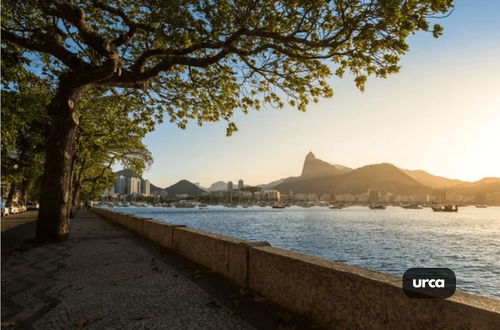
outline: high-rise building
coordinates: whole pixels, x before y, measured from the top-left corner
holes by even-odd
[[[141,183],[141,194],[144,196],[149,196],[150,194],[150,181],[148,180],[142,180]]]
[[[276,190],[267,190],[263,192],[265,192],[265,195],[268,200],[275,201],[280,201],[280,192]]]
[[[115,184],[115,189],[114,189],[116,194],[121,195],[125,194],[126,186],[126,181],[124,176],[122,175],[118,175],[117,178],[117,180]]]
[[[244,186],[244,182],[241,178],[238,182],[238,188],[239,190],[243,188]]]
[[[232,181],[229,181],[227,185],[227,190],[228,192],[232,192],[233,190],[233,185]]]
[[[128,194],[133,195],[137,195],[141,193],[141,179],[137,177],[130,177],[129,182],[129,189]]]

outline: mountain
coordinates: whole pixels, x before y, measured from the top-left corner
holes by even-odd
[[[344,174],[352,170],[347,167],[341,165],[331,164],[325,161],[316,158],[312,152],[309,152],[306,156],[303,166],[301,177],[306,178],[315,178],[336,175]]]
[[[306,156],[304,161],[301,175],[298,177],[290,177],[272,182],[266,185],[259,185],[264,189],[276,189],[287,193],[291,190],[295,192],[314,192],[316,188],[323,191],[329,189],[323,185],[326,183],[319,179],[326,178],[347,173],[352,170],[349,168],[341,165],[331,164],[315,157],[314,153],[310,151]],[[295,189],[291,189],[289,188],[295,187]]]
[[[261,188],[264,190],[270,190],[274,189],[277,185],[293,177],[288,177],[290,178],[283,178],[276,180],[273,181],[266,184],[261,184],[257,186]]]
[[[431,192],[431,188],[420,183],[392,164],[385,163],[365,166],[354,170],[340,165],[333,165],[318,159],[310,152],[306,157],[301,176],[289,178],[277,185],[273,188],[285,193],[292,191],[295,193],[350,193],[357,194],[365,192],[371,189],[377,189],[381,192],[390,192],[400,194],[410,194]]]
[[[354,170],[344,175],[340,176],[334,180],[334,191],[339,193],[343,192],[360,193],[365,192],[369,189],[376,189],[382,192],[390,192],[399,194],[424,193],[431,192],[431,188],[420,183],[406,174],[394,165],[386,163],[369,165]]]
[[[411,177],[422,184],[428,186],[432,188],[448,188],[455,187],[462,184],[467,184],[468,182],[463,181],[459,180],[449,179],[444,177],[438,176],[433,175],[425,171],[421,170],[409,170],[401,169],[404,173]]]
[[[164,195],[166,192],[164,188],[161,188],[153,184],[150,184],[150,193],[153,195]]]
[[[193,183],[195,185],[199,188],[205,191],[208,191],[208,188],[202,186],[201,183],[197,182]]]
[[[466,194],[482,194],[500,192],[500,178],[492,177],[487,177],[477,181],[473,182],[444,178],[446,177],[436,176],[422,170],[401,170],[421,184],[437,189],[444,189],[450,192],[454,191]]]
[[[205,190],[199,188],[199,187],[192,183],[186,180],[180,180],[180,181],[164,189],[168,192],[169,197],[170,196],[174,196],[178,194],[199,195],[205,193]]]
[[[457,187],[459,188],[472,188],[485,185],[496,184],[500,183],[500,178],[494,177],[486,177],[482,179],[474,182],[464,182]]]
[[[227,183],[223,181],[218,181],[214,183],[206,190],[210,192],[221,191],[227,191]]]

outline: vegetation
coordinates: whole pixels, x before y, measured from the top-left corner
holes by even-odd
[[[28,66],[55,89],[47,112],[51,119],[51,130],[48,139],[37,235],[39,240],[57,239],[69,232],[67,220],[71,204],[72,160],[77,150],[78,119],[77,108],[83,97],[96,90],[113,93],[132,102],[142,103],[143,112],[160,120],[165,115],[183,129],[191,118],[198,123],[223,120],[228,122],[227,135],[237,129],[231,118],[235,110],[247,111],[264,107],[283,107],[286,102],[304,112],[309,102],[334,95],[326,79],[334,74],[341,77],[346,71],[353,75],[356,85],[362,90],[368,75],[384,77],[398,71],[399,57],[408,51],[407,36],[420,30],[431,31],[437,38],[442,32],[441,26],[430,27],[427,17],[446,13],[452,5],[451,0],[335,0],[329,1],[183,0],[118,0],[111,2],[96,0],[28,0],[2,2],[2,40],[26,49],[32,59]]]
[[[84,97],[77,107],[77,113],[79,124],[77,134],[77,151],[72,160],[72,180],[71,211],[75,211],[82,203],[99,196],[105,188],[109,188],[115,180],[111,167],[118,162],[127,168],[139,174],[152,162],[151,155],[142,142],[143,136],[152,129],[154,123],[149,117],[143,118],[143,113],[133,104],[113,95],[104,95],[94,92]],[[2,163],[2,186],[9,185],[8,192],[1,194],[7,196],[6,204],[10,204],[15,193],[20,191],[20,198],[23,204],[30,200],[39,200],[41,188],[46,140],[50,125],[50,118],[47,113],[47,106],[53,93],[47,83],[25,69],[23,65],[29,61],[14,47],[2,47],[2,54]]]
[[[2,190],[2,199],[6,194],[6,204],[10,205],[16,192],[20,190],[20,198],[24,203],[29,198],[38,200],[40,189],[40,179],[43,172],[45,138],[49,131],[48,117],[46,111],[46,107],[50,101],[50,96],[48,92],[48,86],[46,82],[24,68],[27,61],[16,47],[8,46],[2,48],[2,89],[1,93],[2,103],[1,111],[2,123],[1,127],[2,189],[8,188],[8,192]]]

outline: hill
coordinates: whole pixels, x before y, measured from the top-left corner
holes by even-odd
[[[317,158],[315,156],[311,151],[306,156],[303,166],[301,177],[304,178],[315,178],[328,176],[337,175],[348,173],[351,169],[342,165],[332,164]]]
[[[214,183],[207,189],[207,190],[211,192],[220,191],[227,191],[227,183],[223,181],[218,181]]]
[[[153,184],[150,184],[150,191],[152,195],[164,195],[166,192],[167,191],[163,188],[157,186]]]
[[[422,193],[430,192],[431,188],[420,183],[406,174],[394,165],[386,163],[369,165],[354,170],[337,178],[334,189],[335,192],[343,192],[360,193],[365,192],[369,189],[377,189],[382,192],[390,192],[399,194]]]
[[[422,170],[402,170],[402,171],[422,184],[437,189],[444,189],[450,192],[454,191],[466,194],[482,194],[500,192],[500,178],[492,177],[487,177],[477,181],[471,182],[453,179],[449,179],[441,176],[436,176]]]
[[[383,164],[368,165],[348,172],[344,174],[313,178],[303,176],[287,180],[274,188],[286,194],[291,190],[297,193],[350,193],[357,194],[365,192],[371,189],[377,189],[381,192],[390,192],[400,194],[410,194],[430,192],[432,189],[419,183],[392,164],[383,163]]]
[[[205,193],[205,190],[199,188],[199,187],[192,183],[187,180],[180,180],[180,181],[164,189],[168,192],[169,197],[170,196],[174,196],[178,194],[199,195]]]
[[[453,179],[449,179],[444,177],[433,175],[425,171],[421,170],[409,170],[401,169],[404,173],[411,177],[422,184],[428,186],[432,188],[448,188],[455,187],[462,184],[467,184],[468,182]]]
[[[287,180],[293,177],[288,177],[290,178],[283,178],[276,180],[273,181],[266,184],[261,184],[257,186],[261,188],[264,190],[271,190],[275,188],[278,184],[280,184],[286,180]]]

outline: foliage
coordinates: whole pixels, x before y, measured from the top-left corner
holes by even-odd
[[[152,158],[150,153],[142,142],[143,137],[154,128],[154,121],[147,118],[142,118],[140,105],[114,95],[99,95],[95,92],[87,96],[81,101],[77,111],[79,116],[79,128],[78,137],[81,141],[75,159],[75,165],[74,169],[77,181],[82,185],[81,195],[82,200],[89,200],[101,194],[104,189],[110,187],[116,180],[112,170],[113,165],[120,164],[130,171],[140,174],[148,166],[152,163]]]
[[[439,25],[430,26],[429,17],[446,14],[452,6],[452,0],[327,0],[311,1],[301,0],[279,1],[230,0],[118,0],[111,2],[96,0],[26,0],[2,2],[2,35],[5,40],[28,49],[37,60],[30,64],[32,71],[36,64],[44,69],[40,76],[54,84],[61,73],[70,71],[85,87],[116,88],[115,92],[143,103],[145,111],[160,121],[165,113],[169,119],[183,129],[191,119],[201,125],[205,122],[224,120],[228,122],[228,135],[238,128],[230,119],[237,108],[246,113],[251,109],[259,110],[264,107],[283,107],[285,102],[304,112],[310,101],[317,102],[320,97],[331,97],[333,92],[326,79],[334,74],[341,77],[347,72],[353,74],[356,86],[362,90],[369,75],[384,77],[399,70],[399,58],[409,50],[406,38],[417,31],[431,31],[436,38],[443,32]]]
[[[46,82],[24,68],[30,62],[21,56],[21,52],[14,46],[2,46],[2,89],[1,93],[2,101],[1,113],[2,117],[1,134],[2,180],[3,184],[9,183],[21,184],[24,180],[29,185],[25,187],[36,195],[39,190],[40,177],[43,172],[43,168],[45,140],[48,130],[50,121],[46,113],[46,105],[50,102],[51,92]]]
[[[141,105],[111,94],[106,94],[101,91],[94,91],[82,99],[77,110],[79,121],[79,147],[74,159],[74,170],[78,175],[79,183],[83,184],[81,192],[83,201],[99,195],[115,181],[112,166],[118,163],[140,174],[152,161],[151,155],[141,140],[154,127],[154,123],[142,109]],[[19,184],[25,180],[31,187],[33,198],[39,193],[44,160],[45,145],[51,118],[47,113],[47,106],[53,94],[49,84],[24,68],[31,62],[19,50],[8,45],[2,48],[2,140],[2,182]]]

